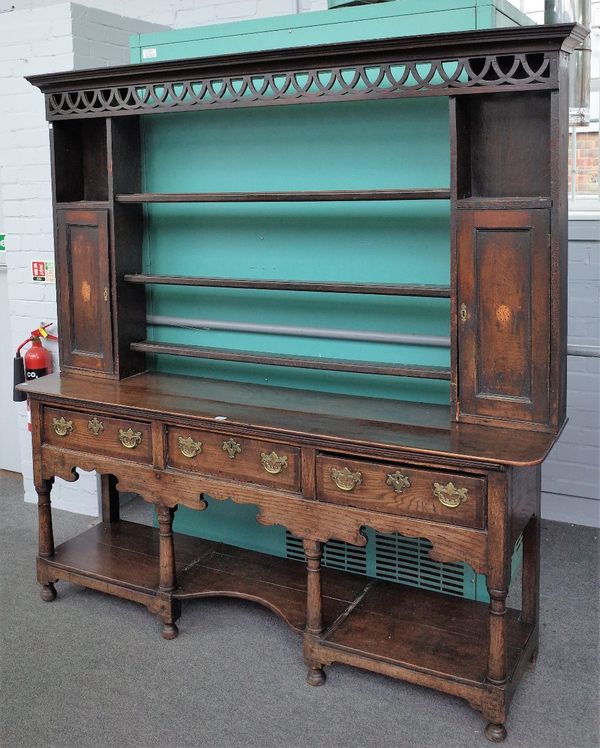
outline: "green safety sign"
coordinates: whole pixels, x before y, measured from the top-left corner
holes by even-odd
[[[5,251],[6,251],[6,235],[2,234],[0,234],[0,252]]]

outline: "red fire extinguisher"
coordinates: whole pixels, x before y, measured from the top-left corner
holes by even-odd
[[[14,382],[13,401],[24,401],[27,394],[16,389],[17,385],[51,373],[52,369],[52,360],[50,352],[42,345],[42,338],[57,340],[56,336],[49,334],[46,330],[54,323],[48,323],[39,327],[31,332],[29,337],[18,346],[14,360]],[[30,342],[31,346],[26,352],[22,359],[21,354],[21,349]]]

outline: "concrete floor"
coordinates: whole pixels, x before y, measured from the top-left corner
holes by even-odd
[[[184,605],[179,638],[171,643],[160,639],[158,624],[142,606],[62,583],[57,586],[59,597],[52,605],[41,602],[35,577],[36,507],[24,504],[19,480],[0,475],[0,497],[2,501],[0,645],[1,704],[0,745],[4,748],[111,748],[248,747],[265,748],[428,747],[463,748],[490,746],[482,736],[483,719],[463,701],[415,686],[341,666],[329,667],[327,685],[318,689],[306,686],[300,639],[266,609],[240,601],[224,599],[196,601]],[[508,722],[507,748],[596,748],[600,745],[598,533],[595,529],[545,522],[542,535],[542,636],[537,670],[526,675],[515,696]],[[57,544],[87,528],[97,520],[59,511],[53,512]],[[124,513],[128,518],[149,521],[147,508],[134,502]]]

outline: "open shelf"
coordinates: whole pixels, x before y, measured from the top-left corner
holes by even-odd
[[[129,274],[124,276],[124,281],[135,284],[184,286],[254,289],[289,291],[301,291],[350,294],[369,294],[376,295],[439,298],[450,298],[451,290],[449,286],[439,285],[410,284],[348,283],[341,282],[295,281],[260,279],[255,280],[234,278],[200,277],[190,276],[175,276],[144,274]]]
[[[88,119],[81,121],[67,121],[54,124],[52,132],[53,147],[55,156],[54,163],[55,172],[54,176],[55,198],[57,203],[69,203],[79,201],[95,202],[108,200],[108,164],[106,123],[104,119]]]
[[[487,667],[489,613],[487,604],[390,583],[380,582],[323,567],[322,573],[325,632],[320,646],[349,652],[372,659],[454,678],[473,684],[484,684]],[[266,606],[299,632],[304,630],[306,618],[306,566],[302,563],[176,533],[174,541],[178,583],[174,596],[180,599],[223,596],[240,598]],[[153,527],[122,521],[118,523],[101,523],[59,546],[48,562],[58,577],[125,597],[130,589],[152,598],[158,590],[159,558],[159,532]],[[520,620],[518,611],[509,609],[507,613],[508,649],[508,672],[510,676],[518,664],[533,628]]]
[[[158,342],[146,340],[132,343],[131,350],[140,352],[215,360],[320,370],[407,377],[449,381],[451,376],[449,367],[427,366],[324,358],[282,354],[266,354],[241,350]]]
[[[425,671],[475,684],[484,684],[486,676],[488,652],[489,608],[483,603],[390,583],[376,582],[367,589],[366,593],[348,613],[340,618],[323,636],[323,646],[343,650],[371,659],[375,659],[396,665]],[[518,664],[534,626],[521,622],[519,611],[509,608],[506,614],[508,647],[507,651],[508,673],[509,679]]]
[[[446,189],[421,189],[387,190],[380,190],[292,191],[246,192],[161,193],[142,193],[120,194],[116,195],[116,201],[120,203],[210,203],[233,202],[329,202],[352,201],[385,201],[408,200],[439,200],[450,199],[450,191]]]
[[[306,568],[302,563],[176,533],[174,541],[178,583],[174,596],[181,599],[222,596],[242,598],[265,606],[281,617],[296,631],[303,632],[306,619]],[[131,589],[151,599],[158,590],[159,574],[159,532],[155,528],[125,521],[114,523],[101,523],[59,546],[48,562],[59,578],[67,578],[80,584],[128,598]],[[367,580],[325,568],[323,575],[324,615],[327,625],[331,625],[363,591]]]

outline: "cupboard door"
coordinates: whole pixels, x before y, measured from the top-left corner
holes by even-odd
[[[525,428],[547,429],[549,416],[550,261],[549,210],[458,210],[458,365],[459,419],[473,422],[508,421],[514,426],[521,422]]]
[[[114,369],[113,363],[108,236],[108,210],[96,210],[58,210],[57,215],[57,273],[60,319],[60,353],[62,367],[111,375]]]

